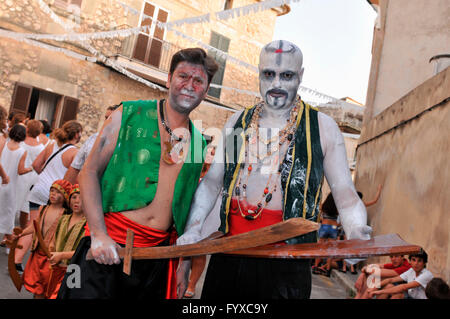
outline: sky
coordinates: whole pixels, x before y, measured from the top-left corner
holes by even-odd
[[[290,3],[291,12],[286,15],[277,18],[273,40],[283,39],[293,42],[303,51],[303,62],[304,72],[302,86],[313,89],[336,98],[350,97],[361,103],[365,104],[371,60],[371,52],[374,24],[377,14],[366,0],[303,0],[297,3]]]

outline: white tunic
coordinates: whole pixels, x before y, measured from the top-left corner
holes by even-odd
[[[26,199],[30,190],[30,187],[35,184],[38,180],[38,174],[34,170],[29,173],[19,176],[17,186],[17,211],[21,211],[29,213],[29,204]],[[19,143],[27,152],[27,156],[25,162],[25,167],[30,167],[36,158],[45,148],[43,144],[39,144],[35,146],[31,146],[23,142]]]
[[[60,179],[63,179],[66,172],[68,168],[63,165],[62,159],[62,155],[68,150],[76,146],[71,145],[61,152],[60,152],[54,157],[51,160],[42,172],[38,176],[38,181],[34,185],[28,196],[27,201],[35,203],[41,205],[46,205],[48,201],[49,197],[50,188],[53,182]],[[60,149],[55,141],[52,154],[49,158]],[[61,146],[63,148],[65,144]]]
[[[18,181],[18,167],[20,159],[26,150],[20,147],[12,152],[8,147],[6,143],[2,152],[0,161],[2,166],[10,180],[8,184],[4,185],[0,185],[0,233],[7,234],[11,234],[14,227],[16,208],[16,188]]]

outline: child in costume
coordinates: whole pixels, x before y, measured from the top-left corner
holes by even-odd
[[[29,234],[33,234],[33,241],[31,250],[31,254],[26,265],[23,276],[24,287],[33,294],[35,299],[44,299],[48,288],[49,280],[53,272],[50,261],[39,242],[32,223],[25,228],[19,236],[21,237]],[[37,220],[45,245],[49,251],[54,251],[54,240],[57,227],[61,216],[65,213],[68,208],[67,204],[72,187],[68,181],[62,180],[57,180],[50,186],[50,193],[48,205],[41,206]]]
[[[67,270],[67,266],[75,251],[81,239],[85,234],[86,219],[82,210],[80,191],[79,184],[74,184],[69,196],[70,211],[62,216],[59,220],[55,236],[55,251],[51,253],[50,263],[53,268],[53,273],[49,282],[46,297],[50,299],[56,299],[61,283]]]

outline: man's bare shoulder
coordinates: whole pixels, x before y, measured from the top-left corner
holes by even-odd
[[[334,119],[330,116],[322,112],[318,112],[318,118],[319,126],[320,138],[322,149],[323,154],[326,156],[327,150],[339,144],[343,144],[343,138],[339,127]]]

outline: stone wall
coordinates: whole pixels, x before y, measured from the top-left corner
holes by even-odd
[[[448,160],[450,152],[450,142],[448,138],[450,131],[450,68],[448,68],[417,87],[367,123],[363,130],[357,151],[356,187],[368,198],[373,197],[379,184],[383,185],[381,196],[377,204],[368,208],[369,224],[374,228],[374,235],[397,233],[408,242],[422,246],[427,252],[429,256],[428,268],[435,276],[450,281],[450,209],[449,183],[450,175]]]

